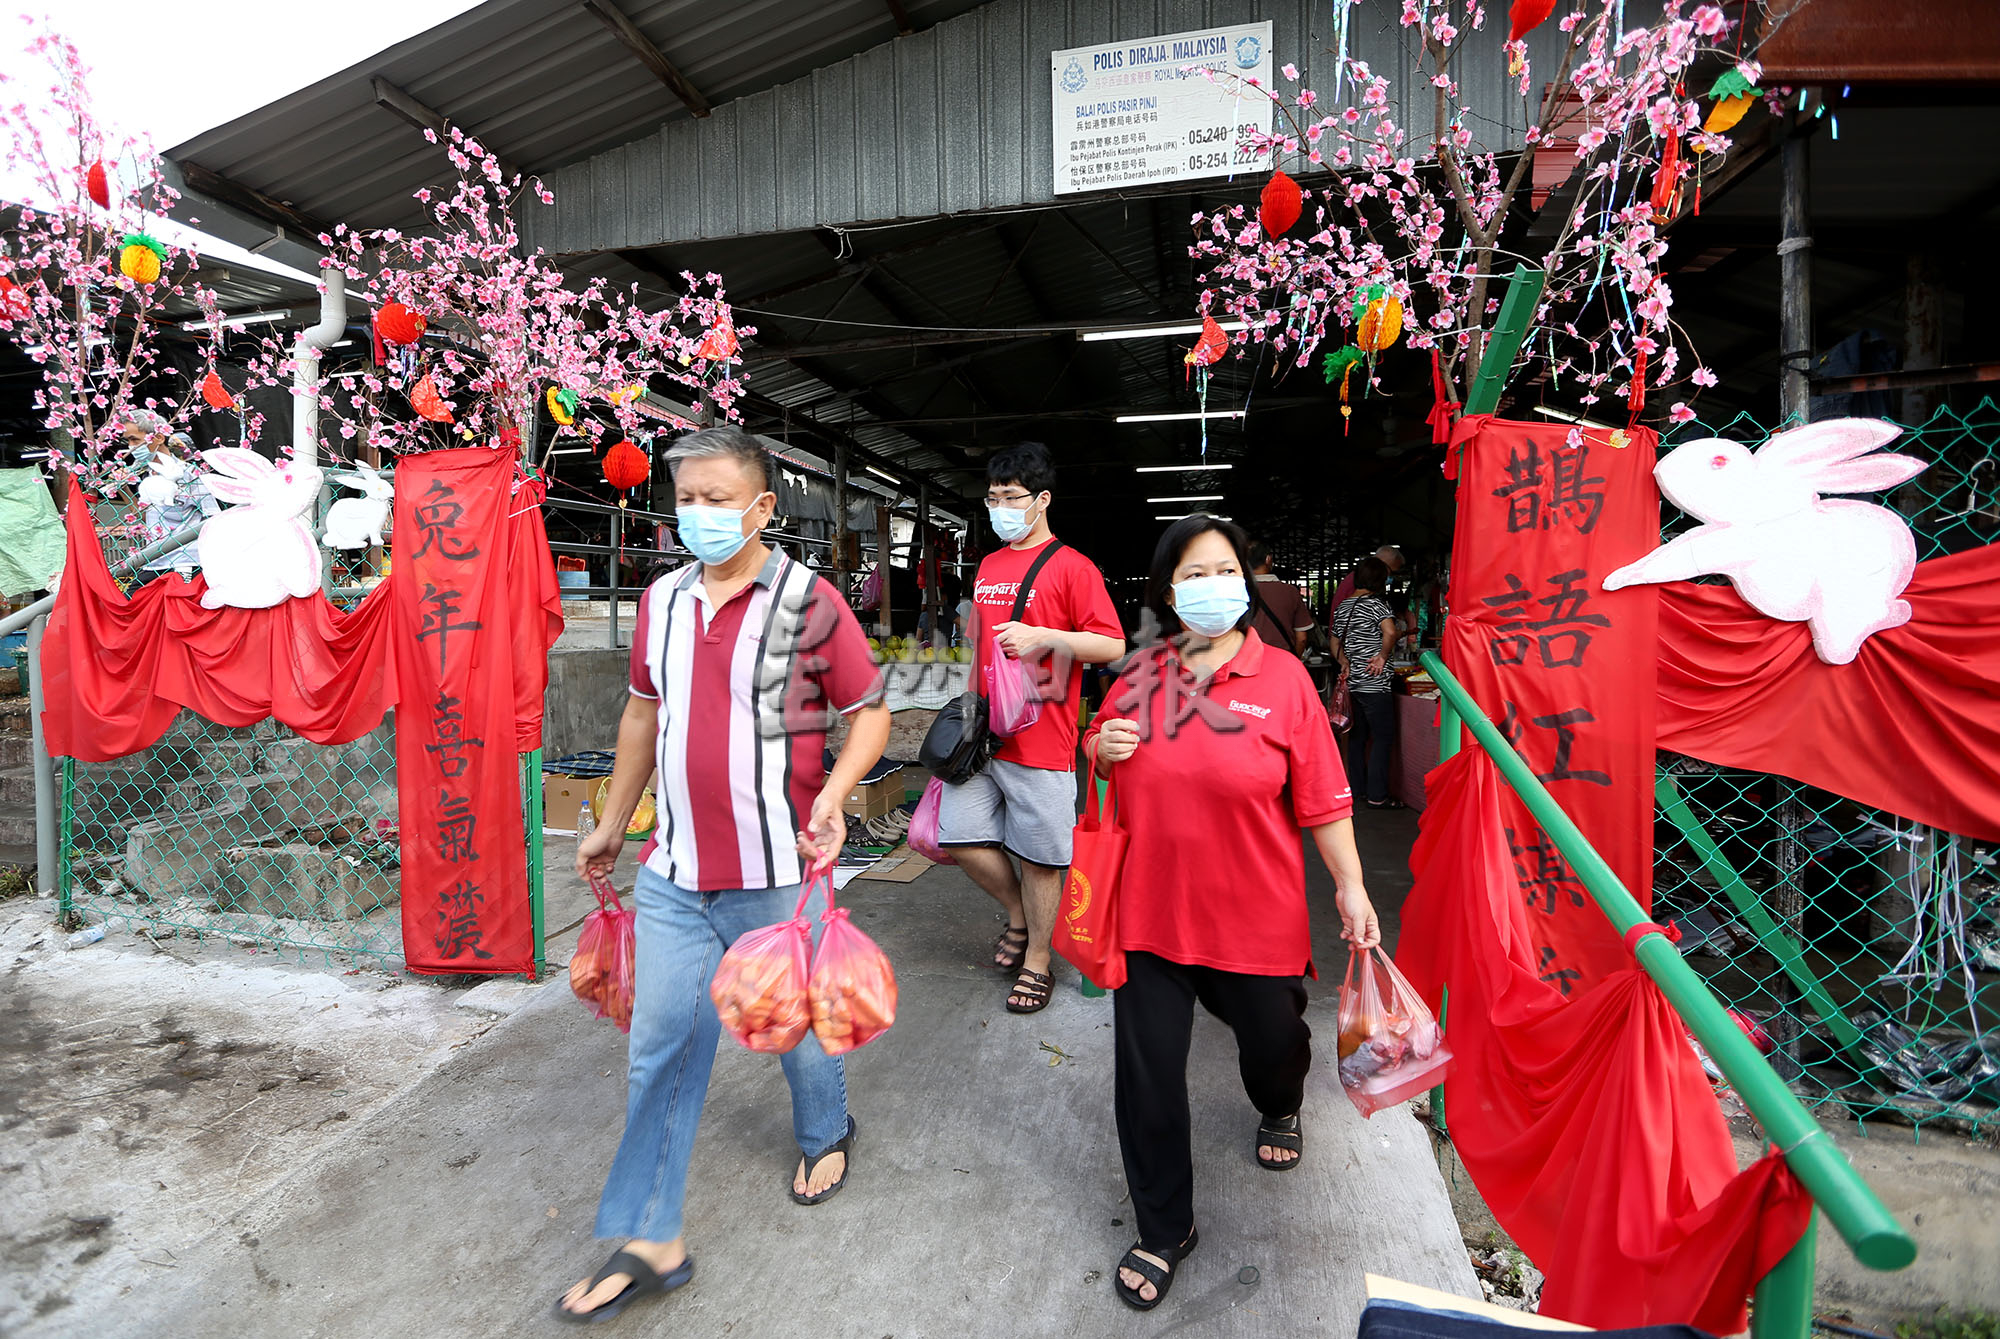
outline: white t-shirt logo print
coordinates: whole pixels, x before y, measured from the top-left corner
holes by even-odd
[[[1229,710],[1261,719],[1268,718],[1272,709],[1268,707],[1255,705],[1232,699],[1228,703]]]

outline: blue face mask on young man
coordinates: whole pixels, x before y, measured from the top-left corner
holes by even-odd
[[[676,532],[681,543],[706,565],[718,565],[727,561],[741,549],[751,536],[742,530],[742,520],[755,506],[754,501],[751,507],[740,510],[688,504],[676,508]]]
[[[997,537],[1002,541],[1010,544],[1023,538],[1033,530],[1033,522],[1029,519],[1032,506],[1024,509],[993,505],[989,503],[987,507],[990,523]]]
[[[1186,627],[1204,637],[1217,638],[1232,630],[1248,610],[1250,603],[1247,584],[1242,576],[1232,574],[1194,578],[1173,584],[1174,611]]]

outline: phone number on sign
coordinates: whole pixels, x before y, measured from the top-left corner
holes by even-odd
[[[1187,161],[1188,171],[1199,171],[1232,166],[1253,166],[1259,162],[1258,154],[1239,148],[1233,156],[1227,151],[1190,155]]]

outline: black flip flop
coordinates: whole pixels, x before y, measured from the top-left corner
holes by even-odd
[[[694,1267],[693,1256],[687,1256],[680,1265],[662,1275],[637,1256],[622,1249],[612,1255],[590,1283],[592,1290],[613,1274],[627,1274],[632,1281],[613,1298],[588,1312],[573,1312],[563,1307],[560,1297],[554,1307],[557,1318],[570,1323],[591,1324],[609,1321],[617,1316],[632,1303],[647,1296],[670,1292],[690,1282]]]
[[[835,1144],[820,1154],[806,1159],[804,1173],[808,1185],[818,1164],[837,1153],[845,1155],[846,1161],[840,1178],[818,1194],[802,1194],[794,1189],[789,1192],[794,1202],[807,1207],[825,1203],[845,1186],[852,1168],[852,1146],[858,1129],[851,1115],[847,1123],[847,1133]]]
[[[1300,1156],[1282,1161],[1265,1158],[1261,1153],[1256,1155],[1260,1167],[1274,1171],[1289,1171],[1297,1167],[1302,1160],[1303,1142],[1301,1116],[1297,1112],[1290,1117],[1278,1120],[1265,1118],[1258,1127],[1255,1146],[1289,1150]]]
[[[1121,1259],[1113,1274],[1114,1289],[1121,1300],[1134,1309],[1143,1311],[1152,1309],[1165,1299],[1178,1272],[1177,1266],[1198,1246],[1198,1229],[1192,1229],[1187,1240],[1178,1248],[1145,1249],[1142,1242],[1136,1242]],[[1128,1287],[1118,1275],[1117,1270],[1130,1269],[1155,1287],[1155,1296],[1150,1300],[1142,1297],[1135,1288]],[[1139,1257],[1137,1252],[1143,1250],[1168,1262],[1165,1269]]]

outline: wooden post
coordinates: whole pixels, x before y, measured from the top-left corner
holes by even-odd
[[[929,485],[927,481],[919,481],[917,501],[916,551],[918,567],[925,583],[920,597],[923,610],[927,613],[931,640],[937,640],[940,629],[939,621],[941,570],[936,562],[929,512]]]
[[[847,524],[848,500],[849,444],[844,436],[836,439],[834,458],[833,505],[835,513],[832,534],[832,546],[829,565],[833,572],[835,588],[844,599],[851,588],[852,571],[847,561],[848,545],[848,529]]]
[[[1780,241],[1777,249],[1781,269],[1780,352],[1780,420],[1804,422],[1809,418],[1809,373],[1814,357],[1812,324],[1809,171],[1809,138],[1805,132],[1794,132],[1781,147]]]
[[[880,578],[880,594],[877,623],[879,637],[886,638],[892,635],[892,523],[890,506],[878,503],[876,510],[876,525],[878,540],[877,559]]]

